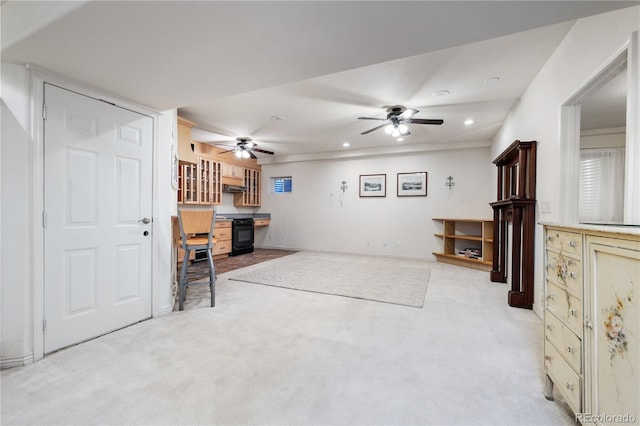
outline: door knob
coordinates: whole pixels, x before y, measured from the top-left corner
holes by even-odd
[[[147,217],[144,217],[144,218],[138,221],[139,222],[143,222],[141,223],[147,224],[151,222],[151,219]]]

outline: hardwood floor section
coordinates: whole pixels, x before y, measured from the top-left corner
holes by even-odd
[[[295,253],[297,251],[289,250],[265,249],[260,249],[256,248],[254,252],[237,256],[231,256],[214,260],[214,264],[216,275],[262,262]],[[187,281],[194,281],[199,279],[208,278],[209,274],[207,262],[203,261],[188,265],[187,274]]]

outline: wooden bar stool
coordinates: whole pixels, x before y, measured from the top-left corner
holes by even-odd
[[[186,297],[186,288],[187,284],[186,274],[189,260],[189,256],[192,250],[206,250],[210,276],[208,284],[210,288],[211,296],[211,306],[215,307],[215,283],[216,279],[213,261],[212,249],[215,245],[213,241],[213,235],[215,223],[215,209],[207,210],[192,210],[178,209],[178,218],[181,240],[180,246],[185,252],[182,264],[179,282],[179,310],[183,310],[183,304]],[[194,283],[197,285],[205,285],[208,283]]]

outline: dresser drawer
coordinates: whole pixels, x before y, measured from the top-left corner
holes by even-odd
[[[214,236],[219,242],[225,240],[230,240],[232,237],[232,229],[230,228],[215,228],[214,231]]]
[[[581,407],[582,381],[580,376],[576,374],[570,366],[552,345],[547,340],[545,343],[545,370],[554,383],[559,392],[561,392],[575,413],[582,412]]]
[[[582,336],[582,320],[583,316],[582,305],[582,301],[578,298],[570,293],[564,288],[557,285],[550,281],[547,281],[546,302],[546,307],[552,312],[581,338]]]
[[[218,221],[218,219],[215,223],[214,231],[215,229],[224,228],[231,228],[232,226],[232,221],[230,220],[222,220]]]
[[[231,240],[225,240],[223,241],[217,241],[212,251],[213,256],[221,254],[230,253],[232,248],[232,244]]]
[[[546,244],[547,248],[553,248],[561,251],[565,254],[571,254],[580,258],[582,257],[582,238],[580,234],[563,231],[552,229],[547,229],[546,240]]]
[[[555,348],[568,362],[576,372],[582,373],[582,364],[581,339],[571,330],[562,324],[563,323],[550,312],[546,310],[545,315],[545,336],[546,340],[552,343]]]
[[[546,266],[547,270],[547,278],[557,284],[563,285],[567,287],[579,297],[582,297],[583,292],[582,269],[582,261],[564,255],[555,251],[547,250],[547,262]]]
[[[255,227],[268,226],[270,225],[270,219],[255,219],[254,221],[254,225]]]

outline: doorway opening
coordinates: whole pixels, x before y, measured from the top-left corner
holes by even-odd
[[[640,145],[638,129],[637,57],[637,33],[634,34],[624,48],[561,107],[561,180],[562,184],[560,221],[568,223],[627,224],[640,224],[640,216],[634,206],[640,202],[640,197],[633,192],[639,188],[635,182],[640,166]]]

